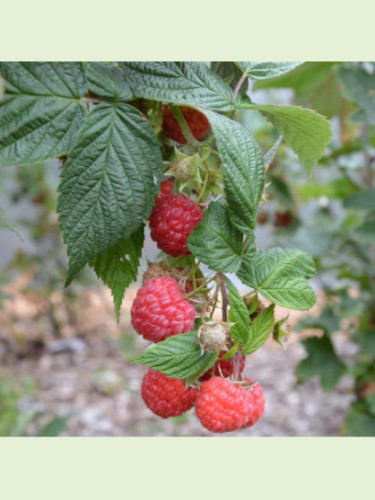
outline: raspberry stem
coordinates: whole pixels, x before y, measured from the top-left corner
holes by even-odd
[[[172,111],[183,134],[188,143],[197,149],[200,147],[200,143],[194,137],[183,115],[183,114],[178,106],[171,106]]]

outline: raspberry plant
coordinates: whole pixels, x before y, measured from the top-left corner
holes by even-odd
[[[301,63],[245,62],[204,63],[186,62],[153,62],[89,63],[0,63],[0,69],[5,85],[5,94],[0,103],[0,163],[4,165],[26,165],[54,157],[61,160],[61,177],[57,210],[69,261],[66,286],[74,280],[85,265],[89,265],[111,290],[118,319],[125,290],[136,278],[144,241],[144,229],[150,222],[151,234],[161,250],[156,263],[151,263],[132,309],[132,322],[137,332],[155,343],[134,361],[151,367],[142,391],[146,404],[162,417],[178,414],[191,406],[197,393],[197,415],[205,426],[216,433],[250,426],[263,414],[264,402],[260,384],[241,376],[245,357],[261,347],[272,333],[279,343],[285,335],[282,321],[275,322],[274,311],[276,305],[301,310],[312,308],[316,296],[306,280],[314,276],[315,267],[312,257],[302,250],[277,247],[267,251],[257,250],[255,236],[258,208],[267,201],[268,169],[282,140],[295,152],[310,174],[331,139],[330,125],[324,116],[303,107],[253,103],[247,93],[250,80],[262,81],[287,73]],[[264,152],[240,122],[242,111],[258,109],[274,126],[280,136],[270,151]],[[243,298],[227,274],[235,274],[250,290]],[[272,303],[266,307],[261,303],[259,295]],[[218,306],[221,310],[221,318],[216,317]],[[207,403],[213,397],[213,406]]]

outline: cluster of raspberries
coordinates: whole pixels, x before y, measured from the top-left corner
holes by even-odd
[[[241,382],[230,380],[234,370],[233,359],[221,359],[224,353],[219,353],[219,357],[214,366],[201,376],[197,386],[187,387],[183,380],[171,378],[150,368],[145,375],[142,384],[142,398],[150,410],[162,418],[175,417],[189,410],[194,406],[196,414],[204,427],[213,432],[220,433],[250,427],[263,415],[265,402],[261,385],[248,378]],[[176,279],[161,270],[160,275],[147,277],[138,292],[131,309],[131,321],[134,328],[145,339],[155,343],[162,341],[171,336],[194,330],[196,311],[194,307],[185,297]],[[173,195],[173,184],[169,181],[164,181],[149,219],[152,238],[160,249],[174,257],[189,255],[187,240],[192,230],[203,219],[203,211],[195,202],[182,195]],[[180,108],[195,138],[200,139],[209,126],[199,112],[186,108]],[[170,108],[165,108],[163,117],[165,133],[175,140],[182,143],[186,142]],[[241,374],[245,365],[245,357],[241,356],[239,370]]]

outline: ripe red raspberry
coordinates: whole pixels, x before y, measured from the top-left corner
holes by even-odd
[[[219,359],[227,353],[221,352],[218,359],[213,367],[214,369],[211,368],[202,375],[199,380],[202,382],[208,380],[214,376],[230,377],[233,373],[233,358],[224,360]],[[240,359],[240,368],[239,375],[243,372],[245,365],[246,358],[243,354]]]
[[[185,120],[196,140],[200,140],[210,128],[209,122],[204,114],[192,108],[182,106],[180,108]],[[163,129],[168,137],[184,145],[187,141],[176,119],[170,106],[165,106],[163,109]]]
[[[190,254],[186,242],[191,232],[195,227],[203,218],[203,212],[195,202],[181,195],[173,195],[171,194],[155,204],[149,219],[151,232],[151,238],[156,242],[159,249],[174,257]]]
[[[171,277],[160,277],[148,280],[143,287],[139,289],[131,309],[131,322],[135,330],[146,339],[156,343],[164,340],[170,336],[191,331],[194,329],[195,311],[194,307],[188,302],[184,298],[175,279]]]
[[[185,384],[182,380],[171,378],[150,368],[143,378],[142,387],[142,397],[147,407],[155,414],[163,418],[174,417],[178,416],[187,411],[194,405],[197,393],[197,389],[193,388],[187,388]]]
[[[220,433],[232,431],[248,427],[253,424],[263,415],[264,409],[264,399],[262,389],[258,383],[251,389],[247,389],[228,380],[220,377],[214,377],[203,383],[197,396],[195,404],[196,410],[196,414],[204,427],[212,432]],[[260,389],[254,390],[258,384]],[[250,378],[245,381],[250,383]]]
[[[155,202],[158,203],[172,193],[174,186],[172,182],[168,180],[164,180],[161,184],[160,186],[160,190],[159,194],[155,197]]]

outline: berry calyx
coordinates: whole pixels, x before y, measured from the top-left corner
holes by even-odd
[[[180,106],[180,110],[194,138],[198,140],[202,139],[210,128],[210,124],[205,115],[195,109],[184,106]],[[181,144],[186,144],[187,140],[184,135],[178,123],[170,106],[164,106],[163,111],[163,122],[162,127],[168,137]]]
[[[228,432],[248,427],[252,425],[263,415],[265,402],[261,386],[257,383],[248,387],[239,385],[221,377],[213,377],[202,384],[197,396],[195,404],[196,414],[203,426],[211,432],[219,433]],[[246,379],[246,383],[249,384],[251,379]]]
[[[215,321],[209,321],[201,325],[199,329],[198,334],[198,338],[201,345],[203,351],[209,350],[214,351],[227,351],[230,340],[230,328],[228,323]]]
[[[163,418],[175,417],[180,415],[189,410],[194,404],[198,390],[194,388],[187,388],[184,382],[181,380],[169,377],[150,368],[145,375],[142,382],[142,397],[147,407],[155,414]]]
[[[193,201],[181,195],[175,195],[171,194],[155,204],[153,209],[149,218],[151,233],[151,238],[156,242],[159,249],[174,257],[190,254],[187,244],[187,240],[191,232],[195,227],[203,218],[203,212],[199,206]]]
[[[167,276],[150,279],[143,287],[139,289],[131,309],[131,323],[138,334],[142,335],[145,339],[156,343],[164,340],[170,336],[191,331],[194,329],[194,322],[196,313],[194,308],[183,296],[175,279]]]

